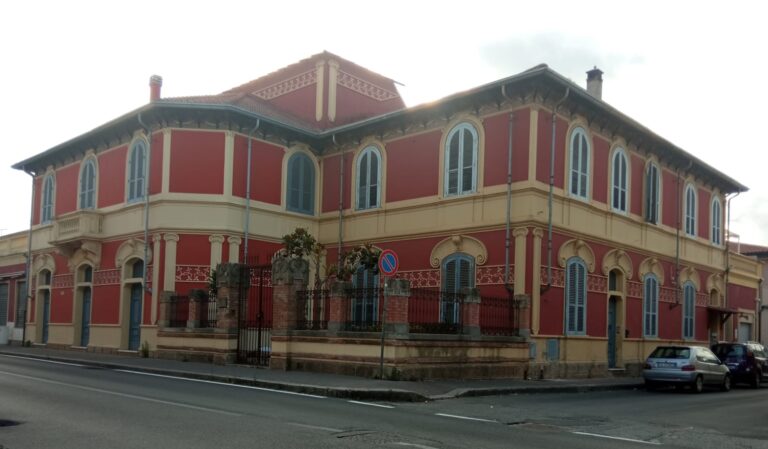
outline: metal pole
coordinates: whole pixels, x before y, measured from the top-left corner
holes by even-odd
[[[387,313],[388,297],[389,277],[387,276],[384,281],[384,303],[382,312],[381,323],[381,331],[380,354],[380,379],[384,379],[384,343],[386,332],[386,319]]]

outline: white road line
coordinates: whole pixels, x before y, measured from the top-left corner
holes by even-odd
[[[115,369],[114,372],[120,372],[148,376],[164,378],[194,382],[233,387],[263,391],[306,397],[322,399],[328,398],[325,396],[303,393],[260,387],[230,383],[198,379],[152,373],[129,370]]]
[[[96,388],[73,384],[36,377],[1,371],[0,374],[32,380],[45,383],[73,388],[93,392],[116,396],[131,399],[139,400],[184,408],[232,416],[242,416],[242,414],[215,409],[191,405],[182,403],[167,401],[141,396],[117,392]]]
[[[571,433],[575,434],[595,437],[602,438],[632,442],[644,444],[657,445],[661,445],[661,443],[635,439],[620,437],[598,434],[583,432],[574,431]]]
[[[343,432],[343,430],[334,428],[319,426],[310,425],[297,423],[286,423],[293,426],[294,426],[311,429],[325,431],[333,433],[339,433]]]
[[[494,420],[485,419],[479,418],[469,417],[457,415],[447,414],[441,413],[437,413],[434,415],[445,417],[475,421],[494,423],[498,423],[498,421]]]
[[[421,449],[439,449],[434,447],[420,444],[403,442],[397,442],[392,444],[403,446],[408,446],[415,447]]]
[[[55,364],[72,366],[79,367],[84,367],[85,365],[73,363],[64,362],[30,357],[17,356],[4,354],[0,354],[0,356],[28,360],[40,362]]]
[[[389,409],[394,409],[395,407],[393,406],[381,404],[371,403],[352,400],[348,400],[347,402],[354,404],[370,406]]]

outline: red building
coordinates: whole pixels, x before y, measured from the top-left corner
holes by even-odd
[[[341,251],[368,241],[399,253],[401,275],[412,287],[454,292],[475,287],[481,297],[514,297],[523,305],[506,355],[490,356],[499,339],[477,337],[468,360],[483,364],[489,360],[541,368],[558,375],[594,375],[595,371],[638,364],[658,343],[729,338],[741,322],[755,321],[759,269],[752,259],[728,252],[724,242],[729,194],[745,191],[746,187],[660,137],[601,100],[601,72],[591,70],[586,91],[544,65],[425,105],[406,108],[393,81],[332,54],[324,52],[217,95],[161,99],[159,76],[151,79],[151,103],[13,166],[34,175],[31,282],[26,337],[35,343],[102,350],[168,349],[171,345],[159,326],[162,292],[182,293],[207,286],[211,269],[221,262],[257,259],[266,264],[281,246],[281,236],[304,227],[328,248],[317,271],[321,278]],[[338,359],[350,346],[319,347],[310,358]],[[483,305],[480,321],[493,319]],[[365,314],[365,304],[349,313]],[[368,352],[356,360],[372,361]]]

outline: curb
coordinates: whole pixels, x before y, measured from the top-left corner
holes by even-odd
[[[3,355],[78,364],[97,368],[129,370],[146,373],[217,382],[291,392],[354,400],[372,400],[396,402],[422,402],[470,397],[494,396],[522,394],[561,393],[577,393],[639,389],[644,387],[642,383],[633,382],[612,384],[553,385],[543,386],[522,386],[464,389],[456,389],[444,394],[428,396],[413,391],[398,389],[376,389],[333,387],[262,380],[240,377],[182,371],[170,369],[152,368],[116,363],[87,360],[57,356],[43,355],[0,350],[0,355]]]

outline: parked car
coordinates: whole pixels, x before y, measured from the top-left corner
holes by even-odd
[[[731,374],[728,368],[712,351],[705,347],[691,346],[678,346],[658,346],[647,359],[644,367],[643,374],[646,387],[650,389],[663,385],[674,385],[679,387],[690,386],[695,393],[703,391],[705,385],[717,386],[723,391],[729,391],[731,387]]]
[[[768,381],[768,359],[765,348],[761,344],[753,342],[748,342],[744,343],[719,343],[712,346],[712,350],[724,363],[729,368],[734,382],[747,383],[754,388],[759,388],[761,381]]]

